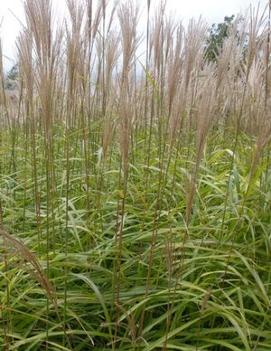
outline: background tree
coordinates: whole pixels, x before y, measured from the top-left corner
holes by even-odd
[[[5,88],[8,90],[14,90],[16,88],[16,84],[18,77],[19,71],[18,64],[15,64],[8,72],[6,76],[5,84]]]
[[[206,52],[205,54],[208,61],[216,61],[217,56],[219,52],[219,50],[222,46],[224,41],[228,36],[230,31],[231,26],[232,27],[235,16],[233,15],[231,16],[225,16],[224,18],[224,22],[216,24],[213,24],[209,30],[210,35],[207,41]]]

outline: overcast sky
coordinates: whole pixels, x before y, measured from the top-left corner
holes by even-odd
[[[169,11],[173,13],[176,17],[180,17],[185,21],[192,17],[198,17],[201,15],[210,23],[219,22],[223,20],[224,16],[234,14],[245,11],[250,5],[256,6],[260,3],[261,7],[263,7],[267,4],[267,0],[167,0]],[[19,19],[23,19],[22,0],[0,0],[0,18],[2,19],[1,32],[1,37],[3,41],[3,46],[4,54],[11,59],[9,65],[7,58],[5,61],[8,66],[12,66],[12,60],[15,55],[15,48],[14,43],[20,27]],[[57,12],[61,12],[60,8],[65,6],[65,0],[53,0],[58,9]],[[146,0],[138,0],[139,3],[146,3]],[[159,2],[156,0],[152,0],[153,5],[154,4]]]

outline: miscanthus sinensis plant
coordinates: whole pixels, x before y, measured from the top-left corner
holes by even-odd
[[[224,40],[213,54],[215,60],[207,60],[208,25],[203,19],[191,20],[187,26],[169,16],[165,4],[147,0],[144,8],[131,1],[116,2],[103,0],[66,0],[66,17],[62,22],[55,17],[51,0],[24,0],[25,20],[17,40],[19,74],[16,91],[12,97],[6,92],[4,69],[0,50],[0,241],[0,349],[4,351],[81,350],[226,350],[267,351],[271,350],[270,275],[271,186],[270,147],[271,131],[270,94],[270,5],[263,11],[251,8],[246,17],[232,21]],[[141,24],[145,12],[145,24]]]

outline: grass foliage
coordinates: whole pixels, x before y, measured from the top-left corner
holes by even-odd
[[[3,88],[1,94],[0,162],[0,348],[4,351],[160,350],[267,351],[271,350],[271,321],[270,306],[271,280],[270,263],[271,201],[269,67],[270,20],[256,11],[241,24],[248,27],[240,28],[238,19],[219,52],[216,62],[205,62],[204,39],[209,34],[203,21],[191,21],[186,30],[167,16],[162,4],[151,19],[151,1],[147,1],[146,48],[145,63],[138,57],[139,37],[137,32],[138,12],[132,1],[112,8],[103,0],[93,9],[91,1],[67,1],[70,18],[63,27],[53,28],[50,1],[25,0],[26,25],[18,40],[19,61],[18,96],[11,98]]]

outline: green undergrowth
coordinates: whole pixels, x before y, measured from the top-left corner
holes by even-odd
[[[267,147],[252,178],[250,174],[254,143],[247,135],[240,135],[235,154],[233,137],[229,134],[221,135],[215,130],[209,138],[197,177],[197,187],[190,223],[185,222],[187,183],[195,160],[193,140],[187,147],[186,136],[177,146],[161,145],[161,141],[154,131],[150,144],[142,131],[136,131],[131,141],[127,187],[123,186],[118,141],[114,139],[104,158],[99,128],[89,133],[87,146],[84,141],[82,129],[75,129],[65,133],[64,128],[60,126],[54,129],[49,180],[43,134],[36,131],[35,139],[18,128],[11,132],[1,130],[0,193],[3,228],[11,235],[19,240],[35,254],[53,287],[56,298],[56,307],[46,291],[37,280],[33,267],[11,247],[1,246],[0,277],[0,349],[21,351],[48,350],[184,350],[242,350],[269,351],[271,347],[270,287],[271,174]],[[117,241],[121,221],[121,246]]]

